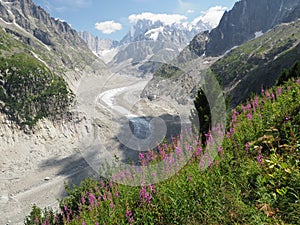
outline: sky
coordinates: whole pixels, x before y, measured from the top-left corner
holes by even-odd
[[[103,38],[107,38],[115,40],[120,40],[130,29],[136,20],[144,18],[154,20],[160,19],[168,23],[176,22],[181,23],[194,23],[201,19],[206,22],[210,22],[216,26],[218,22],[225,10],[230,10],[237,0],[32,0],[38,5],[47,11],[52,17],[60,19],[69,23],[72,27],[78,31],[88,31],[94,35]]]

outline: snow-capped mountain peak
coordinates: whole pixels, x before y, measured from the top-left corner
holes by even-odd
[[[185,44],[190,42],[195,35],[205,30],[209,30],[213,28],[207,23],[203,23],[200,19],[198,23],[190,23],[184,20],[184,21],[174,19],[173,23],[168,17],[159,16],[163,19],[159,19],[159,17],[151,18],[143,18],[138,17],[130,20],[135,22],[134,23],[131,28],[131,30],[127,34],[120,42],[121,45],[130,43],[138,41],[145,41],[149,40],[156,41],[166,41],[177,42],[176,45],[180,45],[177,47],[182,48]]]

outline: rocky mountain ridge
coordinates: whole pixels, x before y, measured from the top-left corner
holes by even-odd
[[[88,70],[92,70],[91,65],[94,64],[104,65],[89,49],[85,42],[81,39],[76,31],[67,23],[53,18],[44,10],[40,7],[35,5],[32,0],[19,0],[21,1],[11,0],[8,1],[0,0],[0,13],[1,11],[0,25],[6,32],[11,34],[26,45],[30,47],[32,52],[52,70],[60,74],[69,84],[71,88],[75,88],[76,84],[82,75],[80,71]]]
[[[300,17],[300,0],[241,0],[237,2],[231,10],[225,12],[218,26],[210,31],[208,35],[203,33],[198,34],[191,42],[189,46],[194,46],[192,51],[199,56],[203,54],[210,56],[219,56],[223,54],[227,51],[236,46],[238,46],[266,32],[281,23],[286,23],[294,21]],[[207,36],[207,38],[203,40],[202,36]]]
[[[120,45],[129,44],[134,42],[143,41],[172,42],[176,46],[177,46],[179,50],[184,48],[190,41],[195,35],[202,31],[213,29],[210,25],[201,21],[195,24],[181,23],[175,23],[167,24],[160,20],[154,21],[146,19],[139,19],[132,27],[130,31],[120,40]]]
[[[119,41],[116,41],[108,39],[101,39],[100,37],[92,35],[92,34],[86,31],[85,31],[77,33],[79,34],[79,35],[85,42],[88,46],[90,50],[94,52],[94,54],[95,54],[101,58],[108,53],[113,49],[119,46]]]
[[[90,49],[102,58],[104,61],[109,62],[109,66],[112,68],[118,68],[118,73],[134,74],[140,76],[153,72],[158,66],[158,64],[166,62],[178,55],[181,50],[190,42],[195,35],[202,31],[208,30],[212,29],[211,25],[200,20],[196,24],[184,23],[170,23],[168,24],[160,20],[155,21],[148,19],[139,19],[132,25],[131,29],[120,41],[102,40],[98,37],[94,37],[87,32],[82,32],[80,35],[87,43]],[[161,58],[166,57],[165,60]]]
[[[193,60],[198,60],[213,69],[217,74],[223,83],[225,93],[231,96],[233,105],[245,100],[250,92],[258,92],[262,85],[270,87],[275,81],[285,67],[291,67],[295,62],[299,58],[297,54],[298,50],[297,45],[299,38],[296,34],[297,30],[300,4],[300,0],[279,0],[271,1],[267,0],[259,1],[242,0],[235,3],[234,7],[230,11],[225,12],[218,26],[210,31],[206,31],[196,35],[186,48],[172,61],[168,65],[178,65],[180,69]],[[150,96],[154,93],[164,93],[156,87],[162,78],[166,83],[163,88],[175,86],[174,79],[180,80],[181,75],[176,69],[165,64],[155,73],[153,79],[144,90],[142,97]],[[205,69],[193,72],[199,76],[205,72]],[[190,94],[186,94],[186,101],[191,99]],[[197,90],[197,84],[195,83],[192,88]],[[246,83],[253,83],[251,87]],[[190,89],[184,92],[189,93]],[[266,40],[267,36],[271,40]],[[280,25],[282,23],[288,25]],[[287,34],[279,32],[287,32]],[[170,82],[170,86],[166,85]]]
[[[230,97],[230,106],[233,107],[246,100],[251,93],[260,93],[262,88],[269,88],[273,86],[282,73],[284,69],[292,67],[296,62],[300,60],[300,19],[293,22],[281,24],[275,27],[264,34],[233,49],[222,57],[213,57],[192,55],[190,50],[186,55],[184,51],[174,60],[170,64],[166,64],[159,68],[143,92],[142,97],[150,97],[154,95],[158,97],[173,96],[179,104],[183,104],[192,103],[197,91],[201,86],[201,77],[205,76],[208,72],[212,70],[220,82],[224,92],[224,96]],[[186,69],[189,64],[193,65],[190,71]],[[175,98],[175,96],[180,96],[180,98]]]

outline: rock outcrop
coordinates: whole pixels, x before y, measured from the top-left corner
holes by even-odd
[[[34,4],[33,0],[12,0],[8,1],[0,1],[0,10],[1,14],[0,18],[0,27],[3,27],[7,33],[14,35],[17,39],[23,42],[34,53],[37,58],[45,63],[50,69],[63,77],[69,84],[71,88],[75,88],[81,76],[88,70],[92,73],[93,69],[92,66],[96,64],[104,66],[103,62],[92,53],[84,41],[80,37],[76,31],[67,23],[60,20],[52,18],[47,12],[40,7]]]
[[[204,52],[202,44],[193,48],[193,52],[199,56],[204,53],[208,56],[219,56],[234,47],[242,44],[249,40],[254,38],[262,33],[264,33],[281,23],[286,23],[294,21],[300,17],[300,0],[241,0],[236,2],[233,8],[229,11],[225,12],[218,26],[210,31]],[[202,39],[197,37],[189,44],[195,46],[195,41],[198,42],[197,39],[200,39],[200,43],[202,43]],[[199,37],[204,36],[200,32]]]

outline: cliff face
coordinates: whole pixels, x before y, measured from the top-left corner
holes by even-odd
[[[107,39],[102,39],[98,37],[93,36],[91,33],[85,31],[83,32],[79,32],[79,36],[86,42],[90,50],[91,50],[95,53],[101,55],[103,51],[107,50],[111,50],[113,48],[117,47],[119,43],[118,41],[115,41]]]
[[[82,41],[76,31],[71,28],[69,24],[53,18],[45,11],[41,7],[37,6],[30,0],[11,0],[7,2],[0,2],[1,17],[5,22],[10,23],[14,23],[32,34],[41,41],[45,44],[49,46],[53,46],[57,45],[57,40],[61,43],[68,43],[68,45],[75,45],[79,47],[83,50],[88,51],[88,49],[84,42]]]
[[[206,48],[206,55],[213,56],[221,55],[233,47],[241,44],[251,39],[255,38],[257,32],[265,33],[265,32],[279,24],[293,21],[300,17],[299,9],[300,5],[300,0],[241,0],[234,5],[233,9],[228,12],[225,12],[218,26],[210,32],[208,42]]]
[[[291,22],[278,25],[257,37],[242,44],[233,49],[223,56],[217,57],[209,57],[204,55],[205,51],[204,47],[208,39],[207,35],[204,33],[195,37],[188,47],[182,52],[177,59],[177,65],[185,65],[184,62],[189,62],[190,59],[198,60],[197,65],[200,67],[192,66],[190,76],[194,82],[190,82],[191,86],[187,88],[183,88],[184,94],[180,94],[181,98],[179,103],[183,104],[195,96],[190,94],[191,89],[195,92],[200,88],[199,81],[207,70],[213,70],[221,82],[223,89],[225,95],[230,97],[231,108],[248,99],[250,93],[260,93],[262,87],[269,88],[274,85],[284,69],[292,67],[296,62],[300,60],[300,19]],[[159,95],[167,95],[176,96],[176,93],[169,93],[173,86],[180,86],[181,81],[185,80],[186,73],[179,73],[171,66],[165,64],[159,69],[158,69],[150,83],[146,87],[142,96],[148,98],[154,94],[159,97]]]
[[[203,54],[207,56],[219,56],[223,54],[227,51],[236,46],[238,46],[266,32],[281,23],[288,23],[300,18],[300,0],[241,0],[236,2],[233,8],[229,11],[225,12],[218,26],[210,31],[208,35],[205,33],[200,33],[193,39],[185,50],[185,51],[190,52],[199,56]],[[208,37],[204,42],[203,37]]]
[[[32,0],[12,0],[8,1],[0,1],[0,27],[4,28],[5,32],[11,34],[26,45],[29,51],[33,52],[36,58],[45,63],[52,71],[57,73],[65,79],[72,88],[77,86],[78,81],[86,71],[93,71],[92,65],[97,64],[104,67],[103,62],[96,57],[89,49],[85,42],[81,39],[76,31],[67,23],[53,18],[44,10],[40,7],[35,5]]]

